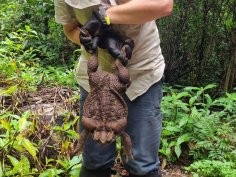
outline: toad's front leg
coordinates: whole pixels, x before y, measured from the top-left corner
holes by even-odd
[[[98,68],[98,53],[96,50],[95,53],[91,55],[91,56],[88,61],[87,66],[87,72],[89,76],[90,74],[96,72]]]
[[[126,85],[126,89],[127,88],[130,86],[131,82],[130,76],[127,68],[124,66],[123,65],[118,58],[117,60],[116,58],[115,63],[117,70],[118,74],[117,72],[118,79],[119,77],[120,82]]]

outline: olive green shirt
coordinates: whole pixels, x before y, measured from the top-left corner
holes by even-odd
[[[133,100],[147,91],[151,86],[162,78],[164,72],[165,64],[163,56],[161,51],[160,44],[159,33],[155,21],[151,21],[140,25],[113,25],[113,28],[118,31],[123,35],[129,37],[134,40],[135,46],[133,52],[132,57],[129,61],[127,68],[130,74],[132,82],[126,93],[130,100]],[[55,10],[55,19],[57,23],[64,25],[70,23],[73,19],[77,19],[79,23],[84,24],[90,17],[93,9],[97,7],[101,2],[101,0],[54,0]],[[82,48],[81,53],[77,69],[76,70],[76,77],[79,85],[89,92],[89,87],[87,71],[87,62],[90,55]],[[98,53],[99,55],[99,69],[106,70],[104,71],[112,72],[114,65],[114,61],[106,49],[99,49]],[[125,3],[130,0],[110,0],[111,5],[115,5]]]

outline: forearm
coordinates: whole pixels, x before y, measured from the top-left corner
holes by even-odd
[[[140,24],[144,23],[148,21],[155,20],[162,17],[170,15],[171,12],[173,7],[173,0],[132,0],[128,2],[127,3],[109,8],[106,12],[112,24]]]
[[[75,20],[70,23],[63,26],[64,32],[64,33],[67,37],[70,40],[74,43],[78,44],[79,45],[80,45],[80,41],[79,34],[80,36],[80,31],[78,27],[79,23]]]

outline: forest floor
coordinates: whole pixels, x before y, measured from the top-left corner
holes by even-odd
[[[175,165],[171,165],[171,166],[163,170],[162,171],[162,177],[191,177],[191,175],[187,174],[182,170],[180,166]]]
[[[179,166],[172,166],[172,167],[162,170],[162,177],[191,177],[191,176],[190,174],[186,174],[183,170],[181,170]]]
[[[162,177],[191,177],[191,175],[185,172],[182,168],[182,166],[178,165],[167,165],[164,169],[160,170],[162,171]],[[114,175],[111,177],[124,177],[128,176],[128,172],[124,169],[120,163],[116,164],[115,165],[114,170],[116,170],[117,174],[118,175]]]

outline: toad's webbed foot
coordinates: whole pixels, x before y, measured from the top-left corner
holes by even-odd
[[[109,144],[113,142],[114,141],[116,137],[113,131],[101,130],[95,130],[93,134],[93,137],[92,138],[97,142],[103,145]]]

